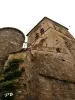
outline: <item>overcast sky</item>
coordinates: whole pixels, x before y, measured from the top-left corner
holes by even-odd
[[[0,25],[1,29],[3,27],[14,27],[19,29],[26,35],[40,20],[45,16],[49,17],[49,18],[54,20],[59,23],[69,28],[69,30],[74,37],[75,37],[75,0],[0,0]]]

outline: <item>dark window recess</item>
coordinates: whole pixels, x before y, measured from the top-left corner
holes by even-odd
[[[36,39],[40,38],[39,37],[39,34],[37,32],[35,38]]]
[[[44,28],[41,28],[40,30],[41,36],[44,32]]]
[[[63,58],[62,61],[65,61]]]
[[[56,50],[59,54],[61,52],[60,48],[56,48]]]
[[[56,41],[58,41],[57,39]]]

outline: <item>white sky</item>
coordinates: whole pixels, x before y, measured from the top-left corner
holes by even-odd
[[[19,29],[26,35],[40,20],[45,16],[49,17],[49,18],[54,20],[59,23],[69,28],[69,30],[74,37],[75,37],[75,0],[0,0],[0,25],[1,29],[3,27],[14,27]]]

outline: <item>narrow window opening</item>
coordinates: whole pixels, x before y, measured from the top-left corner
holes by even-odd
[[[62,61],[65,61],[63,58]]]
[[[57,39],[56,41],[58,41]]]
[[[39,37],[39,34],[37,32],[35,38],[36,39],[40,38]]]
[[[44,28],[41,28],[40,30],[41,36],[44,32]]]
[[[56,48],[56,50],[59,54],[61,52],[60,49],[61,48]]]

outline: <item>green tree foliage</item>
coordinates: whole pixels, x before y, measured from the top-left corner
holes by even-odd
[[[15,94],[15,91],[17,87],[18,82],[19,82],[18,78],[21,76],[24,71],[24,67],[21,67],[20,69],[19,65],[24,62],[23,61],[22,59],[15,59],[8,61],[8,63],[6,67],[5,65],[3,72],[1,73],[3,73],[0,77],[0,99],[3,100],[11,100],[11,98],[13,95],[11,97],[11,94]]]

